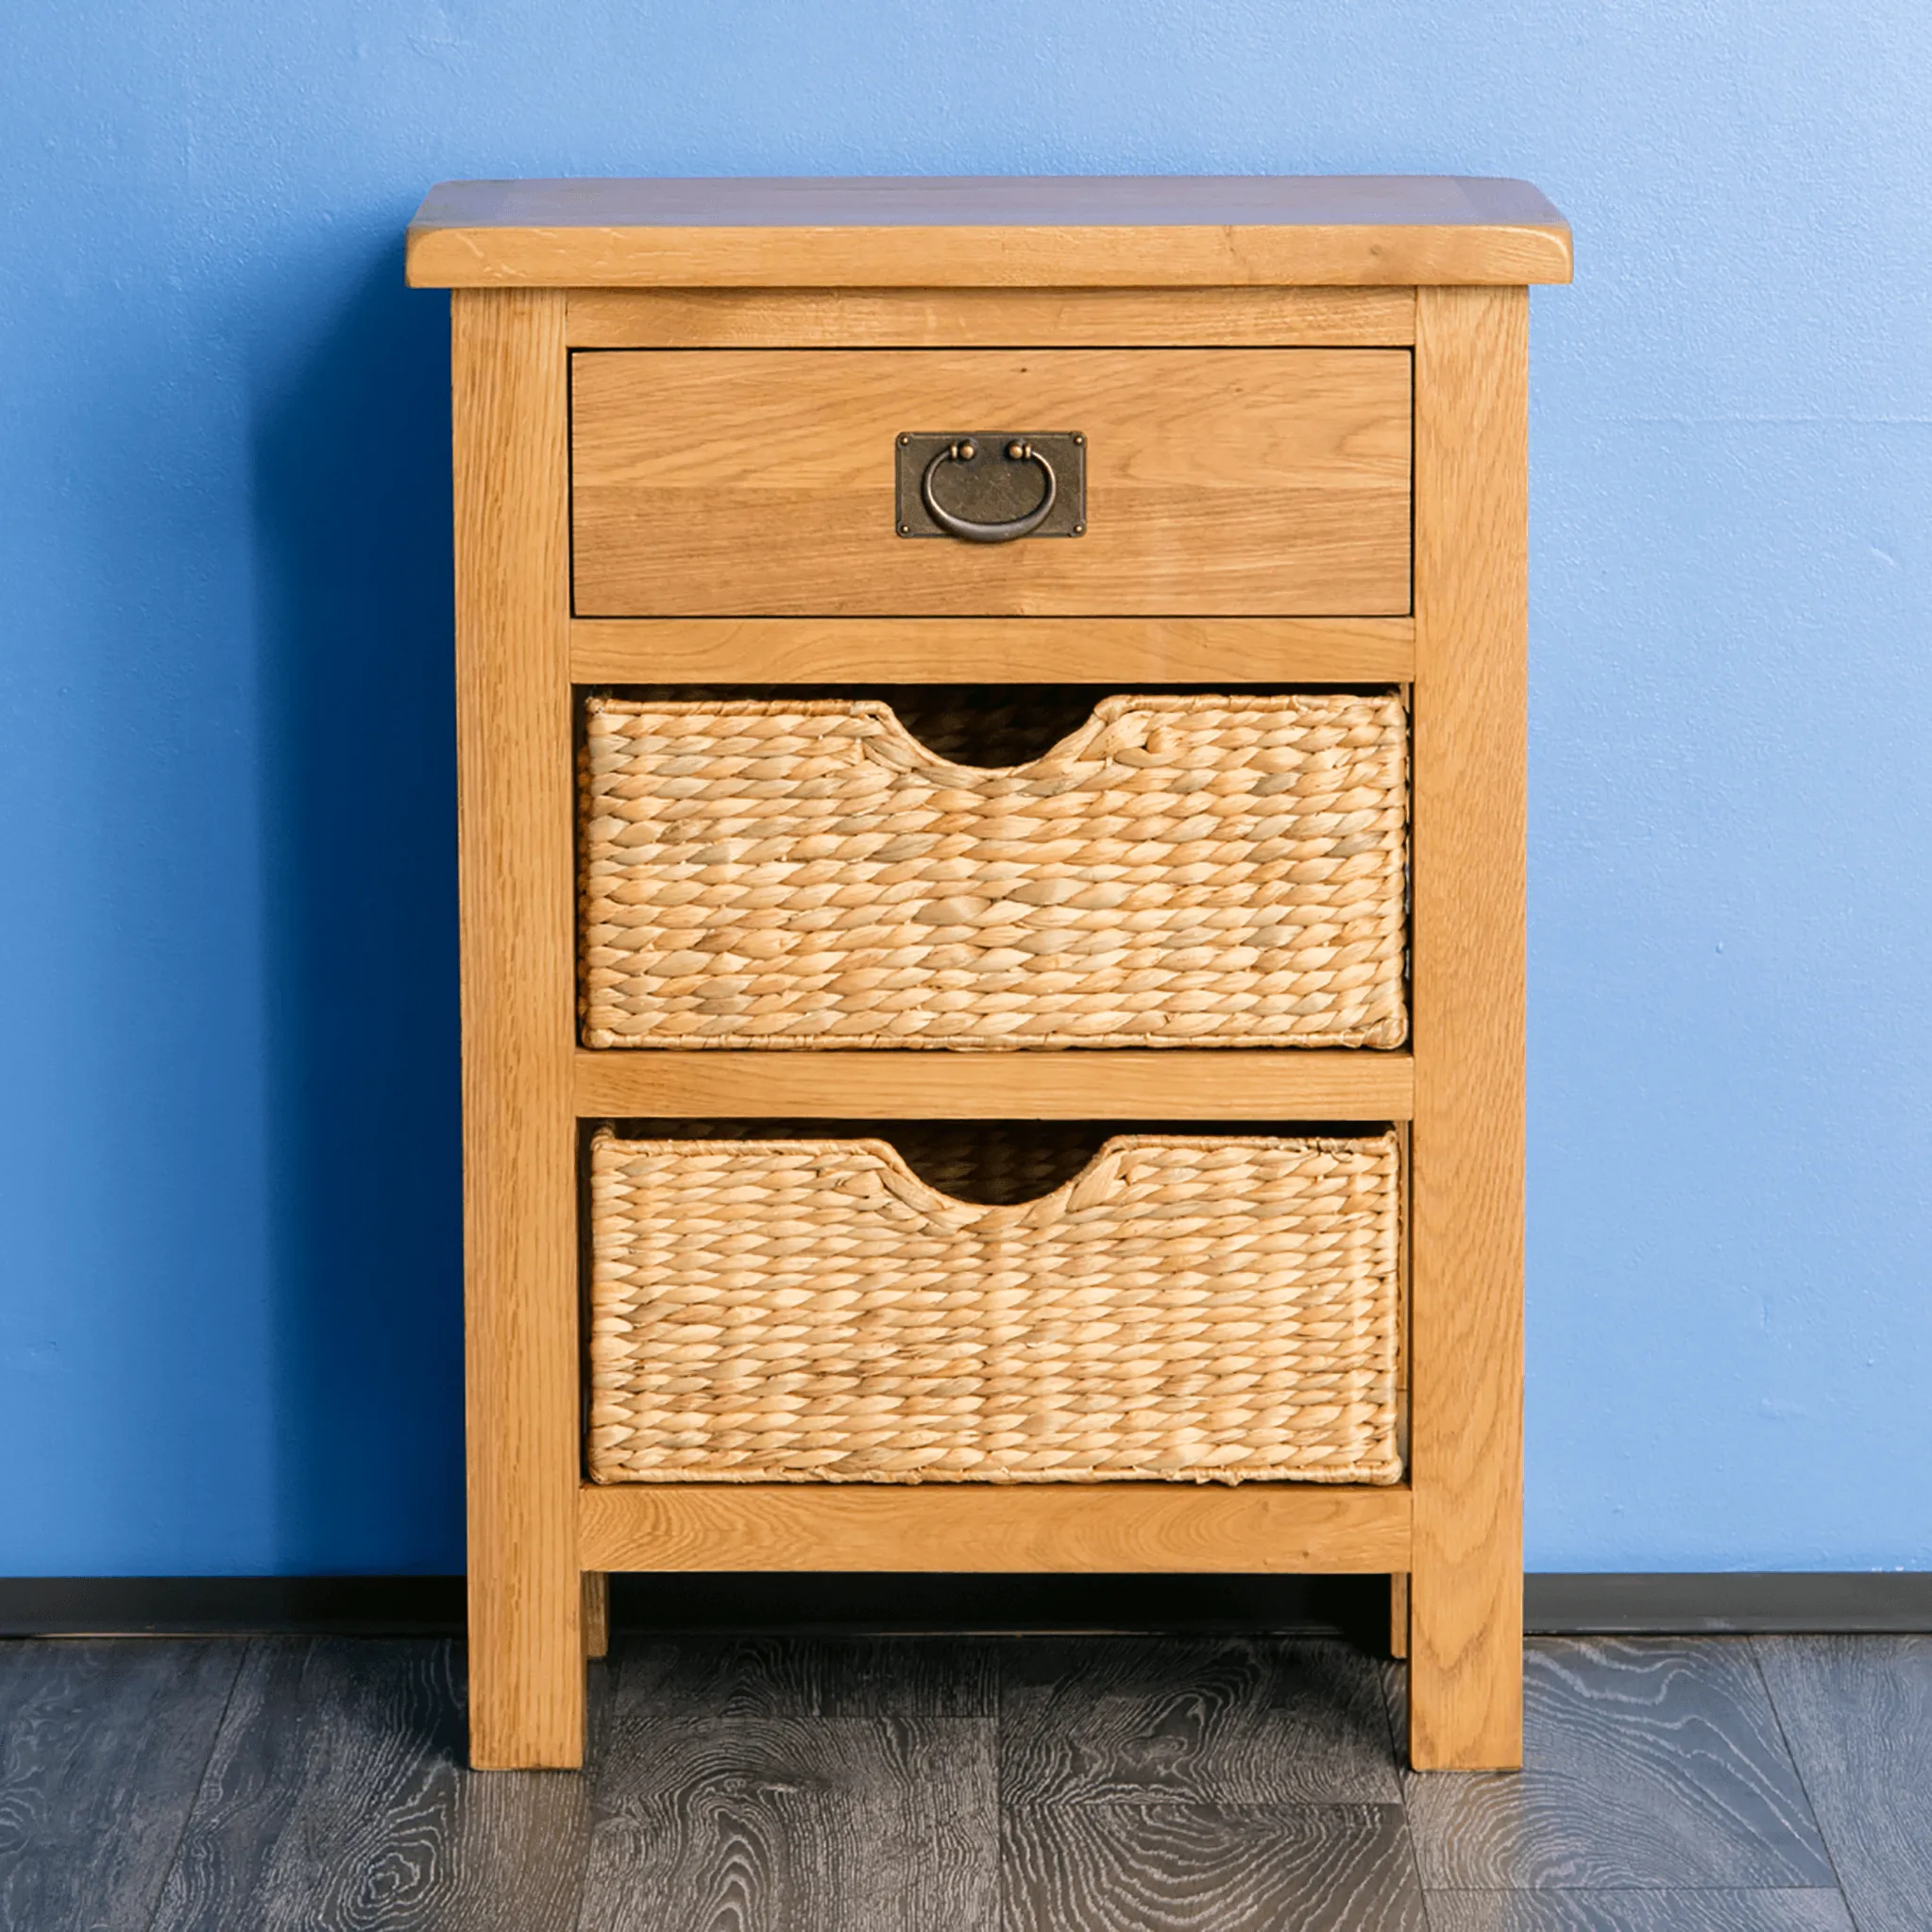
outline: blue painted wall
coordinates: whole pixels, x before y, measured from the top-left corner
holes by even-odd
[[[1932,20],[1919,0],[1513,0],[1480,9],[1432,0],[975,0],[975,5],[316,0],[294,10],[229,0],[75,1],[18,10],[0,78],[0,1572],[442,1571],[462,1562],[443,298],[401,288],[400,229],[438,177],[586,173],[1448,171],[1532,177],[1577,226],[1581,281],[1535,296],[1530,1561],[1537,1568],[1864,1568],[1932,1564],[1924,1405],[1932,1378],[1932,1076],[1922,1022],[1932,925],[1932,466],[1927,97]]]

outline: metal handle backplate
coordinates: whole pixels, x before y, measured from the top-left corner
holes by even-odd
[[[895,524],[901,536],[942,536],[980,545],[1001,544],[1034,535],[1079,536],[1085,534],[1085,437],[1077,432],[905,432],[897,438]]]

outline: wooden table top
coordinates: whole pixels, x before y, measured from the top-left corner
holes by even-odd
[[[444,182],[431,191],[408,229],[408,280],[423,287],[604,286],[1025,287],[1494,284],[1568,281],[1571,271],[1570,231],[1558,211],[1529,182],[1489,178],[1363,176],[563,179]]]

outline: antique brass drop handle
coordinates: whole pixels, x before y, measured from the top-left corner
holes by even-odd
[[[1044,475],[1046,489],[1035,508],[1019,518],[997,522],[977,522],[944,509],[934,493],[935,477],[942,466],[953,462],[969,463],[977,455],[977,446],[967,438],[940,449],[927,465],[922,477],[921,493],[925,507],[935,522],[949,534],[974,543],[1003,543],[1022,538],[1040,527],[1052,511],[1058,496],[1058,478],[1048,459],[1028,442],[1017,439],[1006,445],[1005,455],[1010,462],[1033,462]]]

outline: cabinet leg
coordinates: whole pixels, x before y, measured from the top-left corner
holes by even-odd
[[[1392,1659],[1402,1660],[1409,1656],[1409,1578],[1406,1572],[1391,1573],[1389,1580],[1390,1595],[1389,1653]]]
[[[1524,289],[1433,286],[1418,289],[1415,335],[1415,675],[1412,689],[1411,1020],[1415,1081],[1410,1178],[1410,1760],[1416,1769],[1515,1769],[1521,1761],[1521,1475],[1522,1356],[1524,726],[1526,682],[1525,493],[1527,300]]]
[[[578,1769],[584,1761],[586,1693],[582,1585],[576,1574],[533,1573],[517,1580],[480,1575],[472,1561],[469,1592],[469,1702],[470,1764],[475,1769]]]
[[[1416,1770],[1517,1770],[1522,1764],[1522,1657],[1520,1577],[1513,1576],[1490,1591],[1475,1588],[1468,1575],[1437,1577],[1419,1569],[1409,1578],[1408,1741],[1411,1766]]]
[[[585,1755],[585,1682],[576,1517],[580,1483],[577,1176],[577,1127],[571,1084],[574,997],[572,707],[569,679],[566,301],[562,290],[459,289],[450,303],[456,576],[458,813],[463,1078],[471,1762],[479,1768],[577,1768]]]
[[[609,1646],[609,1580],[606,1572],[587,1571],[582,1575],[582,1625],[585,1652],[587,1658],[596,1659],[607,1656]]]

